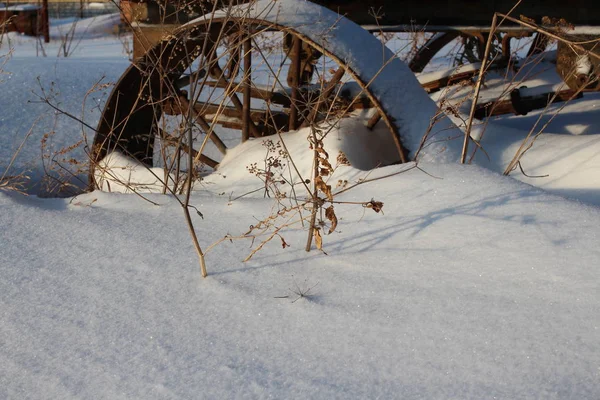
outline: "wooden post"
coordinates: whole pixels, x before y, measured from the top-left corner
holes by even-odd
[[[302,43],[300,38],[294,35],[292,51],[292,77],[292,90],[290,111],[289,128],[290,131],[297,129],[298,123],[298,107],[297,105],[299,97],[299,88],[301,61],[301,45]]]
[[[248,140],[250,136],[251,108],[251,66],[252,62],[251,45],[251,33],[247,32],[243,44],[244,59],[243,57],[244,76],[243,97],[242,124],[242,143]]]
[[[44,41],[45,43],[49,43],[50,39],[49,32],[49,26],[48,5],[48,0],[42,0],[42,28],[44,37]]]

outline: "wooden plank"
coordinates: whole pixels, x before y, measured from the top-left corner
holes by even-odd
[[[528,92],[518,89],[512,91],[509,99],[498,99],[494,101],[485,102],[484,104],[478,104],[475,113],[475,118],[482,120],[487,117],[509,114],[521,115],[525,115],[531,111],[544,108],[548,105],[554,103],[568,101],[573,99],[582,97],[582,93],[570,89],[557,92],[553,91],[531,95],[527,95]]]

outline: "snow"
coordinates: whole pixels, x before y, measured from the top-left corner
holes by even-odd
[[[463,65],[451,68],[438,70],[438,71],[426,73],[422,73],[418,74],[417,78],[420,84],[424,84],[428,83],[452,76],[452,75],[463,74],[463,73],[479,71],[482,63],[472,63],[474,64]]]
[[[553,193],[587,202],[591,204],[600,205],[598,190],[600,183],[598,172],[600,168],[599,148],[600,130],[597,122],[600,115],[600,93],[585,93],[582,98],[566,103],[555,103],[546,110],[535,110],[524,116],[506,115],[490,118],[487,122],[479,123],[471,133],[471,137],[482,138],[481,145],[486,152],[477,151],[474,162],[501,173],[503,173],[529,133],[534,137],[543,129],[544,134],[535,139],[534,146],[521,158],[521,165],[524,170],[525,175],[517,168],[510,176]],[[561,82],[555,70],[556,52],[549,52],[530,65],[524,67],[520,73],[508,79],[501,73],[489,73],[479,102],[507,96],[513,88],[519,88],[523,96],[531,96],[549,92],[568,90],[567,86]],[[445,99],[451,103],[456,101],[462,115],[468,115],[471,101],[463,102],[464,96],[470,93],[469,87],[451,91],[442,91],[431,96],[437,100]],[[461,125],[461,121],[455,117],[455,124]]]
[[[10,11],[14,11],[18,12],[25,11],[29,11],[40,10],[41,6],[34,4],[18,4],[20,5],[9,6],[5,8],[5,10]]]
[[[113,152],[100,161],[95,171],[95,182],[99,189],[108,192],[134,193],[138,192],[153,193],[163,193],[164,181],[171,185],[174,183],[171,177],[165,178],[165,174],[163,168],[149,168],[137,161],[118,152]]]
[[[0,254],[2,318],[2,397],[65,398],[265,398],[309,397],[314,398],[595,398],[600,393],[599,378],[598,259],[598,210],[573,203],[475,167],[427,165],[423,168],[444,180],[433,179],[415,170],[347,194],[343,200],[385,199],[385,216],[348,206],[340,208],[340,232],[325,238],[327,255],[303,252],[304,233],[293,229],[283,234],[290,248],[273,243],[244,265],[249,243],[224,244],[208,254],[209,278],[201,281],[179,206],[168,196],[150,195],[157,207],[135,196],[94,192],[71,199],[42,200],[0,193],[3,250]],[[204,243],[211,243],[228,232],[243,232],[270,202],[262,199],[240,199],[229,205],[228,198],[204,192],[193,197],[206,218],[194,220]],[[314,297],[295,301],[295,282],[304,289],[311,287]],[[400,167],[386,167],[380,173],[394,172]]]
[[[591,72],[593,66],[591,61],[587,55],[579,55],[576,60],[575,65],[576,63],[576,74],[587,75]]]
[[[265,160],[264,140],[252,140],[229,151],[218,170],[196,187],[190,202],[204,215],[191,215],[201,244],[207,252],[208,279],[200,278],[198,263],[179,203],[172,195],[93,192],[67,198],[25,196],[0,188],[0,398],[61,399],[297,398],[328,399],[398,398],[407,399],[596,399],[600,397],[600,252],[597,245],[600,234],[597,113],[599,94],[586,94],[563,109],[522,160],[527,175],[550,175],[546,178],[528,178],[517,172],[508,177],[500,175],[522,140],[541,113],[496,117],[475,129],[491,161],[478,151],[474,165],[423,161],[419,163],[372,169],[386,152],[385,129],[369,133],[382,136],[371,143],[381,148],[363,151],[367,134],[359,128],[367,114],[341,121],[325,140],[331,160],[342,149],[354,166],[338,166],[328,183],[348,180],[348,185],[372,179],[336,197],[335,210],[339,223],[334,233],[323,236],[323,251],[305,252],[306,231],[297,224],[280,230],[288,248],[276,237],[246,262],[241,261],[265,238],[227,240],[207,250],[226,235],[239,236],[278,209],[271,198],[263,198],[262,181],[245,170],[248,164]],[[41,84],[63,108],[95,127],[110,86],[85,96],[95,82],[114,83],[129,64],[120,39],[100,34],[83,38],[71,58],[56,58],[60,44],[56,38],[46,48],[49,57],[36,57],[36,40],[11,35],[12,53],[2,68],[0,111],[0,178],[22,140],[28,137],[8,176],[25,171],[38,184],[45,173],[40,161],[42,135],[52,131],[49,146],[57,150],[79,141],[88,130],[37,102]],[[312,159],[298,155],[307,152],[306,131],[285,135],[285,143],[303,176],[309,175]],[[532,73],[527,88],[556,84],[556,73],[542,62]],[[152,177],[115,152],[109,160],[127,175],[142,173],[133,183]],[[417,79],[407,79],[405,99],[414,94],[424,113],[412,110],[419,122],[433,104],[411,89]],[[505,80],[490,76],[481,94],[492,97],[505,90]],[[384,202],[383,215],[361,205],[372,200]],[[93,21],[81,21],[82,26],[100,32]],[[72,157],[84,157],[85,148],[77,147]],[[431,98],[438,102],[445,94],[437,92]]]
[[[62,39],[67,35],[75,37],[79,40],[84,39],[89,39],[99,37],[105,37],[116,29],[116,25],[120,23],[120,16],[117,12],[116,14],[109,14],[80,20],[71,18],[66,18],[62,20],[58,20],[53,26],[51,23],[50,32],[51,38],[58,39]]]

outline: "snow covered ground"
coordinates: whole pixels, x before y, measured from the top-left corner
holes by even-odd
[[[0,398],[219,399],[231,398],[600,399],[600,227],[598,162],[598,95],[588,95],[565,108],[522,162],[527,173],[549,178],[505,177],[500,175],[536,115],[497,117],[487,125],[483,144],[491,161],[478,154],[475,165],[423,163],[416,169],[358,186],[335,198],[345,202],[383,201],[383,215],[356,204],[336,204],[337,231],[323,237],[324,252],[305,253],[306,231],[293,225],[280,231],[288,247],[277,237],[247,262],[241,262],[259,243],[248,240],[224,241],[207,252],[208,279],[200,278],[197,261],[179,204],[172,196],[146,194],[147,200],[132,194],[94,192],[63,199],[28,196],[0,190]],[[86,96],[93,84],[115,82],[128,65],[126,38],[106,35],[111,19],[107,17],[78,24],[83,36],[69,58],[60,57],[60,32],[56,29],[43,57],[31,38],[11,36],[12,51],[0,76],[0,175],[30,130],[30,134],[10,174],[26,171],[35,183],[44,176],[41,153],[76,143],[88,129],[55,113],[38,99],[43,87],[63,107],[95,127],[110,87],[101,86]],[[231,153],[246,161],[227,164],[194,193],[191,202],[205,217],[193,216],[197,232],[204,248],[229,234],[237,237],[272,212],[273,202],[259,193],[232,200],[262,184],[244,170],[248,160],[264,158],[264,147],[252,141]],[[371,171],[341,166],[331,179],[352,182],[407,170],[407,166],[391,166]],[[305,143],[291,135],[288,146],[300,149]],[[555,78],[549,70],[537,78],[546,83]],[[310,170],[310,160],[299,162],[300,170]],[[483,95],[495,91],[492,79]],[[81,146],[72,157],[84,157]],[[46,145],[42,148],[41,139],[50,132]],[[5,40],[0,55],[7,54]]]

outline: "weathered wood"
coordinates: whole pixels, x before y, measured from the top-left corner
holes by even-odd
[[[433,93],[445,87],[456,84],[462,82],[471,80],[479,73],[479,69],[475,69],[470,71],[461,72],[448,76],[443,77],[436,80],[431,81],[422,83],[421,86],[429,93]]]
[[[214,169],[218,167],[219,163],[211,158],[202,154],[198,155],[197,151],[189,146],[185,143],[177,138],[161,130],[161,134],[162,140],[172,145],[177,146],[182,150],[187,153],[191,151],[194,158],[199,156],[199,160],[203,163]]]
[[[482,120],[487,117],[509,114],[521,115],[525,115],[531,111],[544,108],[548,105],[554,103],[568,101],[573,99],[582,97],[582,93],[570,89],[557,92],[552,91],[526,96],[526,89],[514,89],[511,93],[509,99],[499,99],[482,104],[478,104],[475,113],[475,118]]]
[[[225,88],[234,106],[240,114],[243,113],[243,105],[236,93],[231,82],[228,81],[224,76],[224,74],[217,62],[212,67],[216,75],[220,77],[219,81],[221,81]],[[262,136],[253,121],[249,120],[249,129],[254,137],[260,137]]]
[[[257,87],[254,84],[250,89],[250,93],[252,98],[260,99],[272,103],[280,105],[284,107],[289,107],[291,103],[290,94],[280,91],[274,91]],[[226,84],[221,81],[208,80],[202,83],[203,85],[211,87],[226,88],[226,86],[231,86],[230,90],[243,93],[244,87],[243,83],[231,82]]]
[[[252,56],[251,52],[252,48],[251,43],[251,35],[248,33],[245,39],[243,47],[244,57],[244,71],[243,94],[242,130],[242,143],[248,140],[250,136],[251,110],[251,75],[252,71],[251,67],[252,61]]]
[[[373,130],[376,125],[381,119],[382,118],[381,114],[377,111],[369,120],[367,123],[367,127],[369,130]]]
[[[163,112],[168,115],[188,115],[188,112],[193,119],[193,120],[199,124],[211,141],[212,141],[222,154],[225,154],[227,150],[226,146],[214,131],[212,127],[208,123],[194,108],[190,109],[190,105],[186,95],[182,94],[176,99],[170,99],[163,104]]]
[[[242,113],[237,108],[230,106],[223,106],[218,104],[202,102],[195,102],[194,109],[198,115],[205,119],[211,120],[216,123],[225,127],[234,127],[241,130],[242,126]],[[287,131],[288,127],[288,115],[283,111],[275,112],[262,109],[250,109],[250,118],[255,125],[266,127],[272,124],[272,120],[279,121],[278,126],[272,126],[273,129],[277,129]],[[269,117],[270,113],[274,118]],[[276,133],[274,131],[266,133]]]
[[[291,84],[291,90],[292,88],[290,111],[289,130],[295,130],[298,125],[298,113],[299,91],[300,70],[301,64],[301,47],[302,43],[300,38],[294,35],[293,42],[293,46],[291,54],[292,58],[292,62],[289,79]]]
[[[209,137],[210,139],[215,145],[222,154],[226,154],[227,147],[218,135],[214,131],[214,130],[208,123],[203,116],[196,114],[196,120],[198,123]]]

